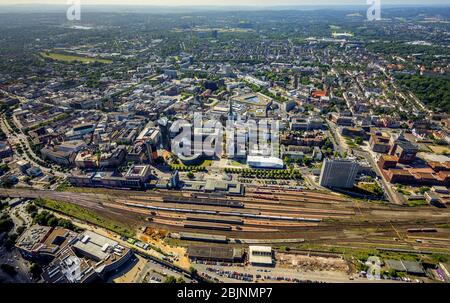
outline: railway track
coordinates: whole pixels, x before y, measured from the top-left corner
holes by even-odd
[[[157,206],[147,205],[135,203],[126,202],[125,205],[127,206],[152,210],[159,210],[179,212],[183,213],[208,214],[213,215],[232,216],[236,216],[246,218],[257,218],[271,220],[303,221],[308,222],[320,222],[320,219],[306,218],[301,217],[281,216],[272,215],[256,214],[245,212],[218,211],[208,210],[198,210],[187,208],[180,208],[182,207],[173,208],[165,206]]]
[[[219,234],[237,238],[248,237],[263,239],[290,239],[303,238],[313,243],[320,243],[324,245],[339,245],[339,243],[352,243],[356,246],[363,247],[374,247],[374,245],[394,244],[389,238],[398,237],[392,228],[391,223],[400,234],[406,235],[408,229],[436,228],[439,224],[446,224],[450,222],[448,210],[439,210],[428,207],[415,209],[386,205],[361,205],[361,212],[353,212],[355,204],[346,202],[322,204],[313,202],[313,207],[303,207],[292,208],[291,202],[275,201],[288,207],[281,209],[269,200],[262,202],[247,202],[248,198],[243,200],[244,207],[239,209],[221,206],[168,203],[162,198],[169,193],[149,193],[110,191],[114,194],[98,193],[84,193],[62,192],[16,189],[0,189],[0,195],[18,197],[38,198],[38,197],[69,202],[123,221],[149,225],[174,231],[184,231],[188,230],[193,232]],[[243,221],[243,229],[234,228],[230,231],[210,231],[206,229],[185,229],[182,225],[183,220],[192,210],[205,211],[204,215],[212,215],[232,218],[236,217],[236,213],[242,212],[250,216],[239,216]],[[306,217],[308,213],[325,216],[329,213],[348,214],[349,218],[334,220],[312,220]],[[436,243],[406,243],[410,247],[422,247],[432,249],[449,249],[441,240]],[[438,229],[438,233],[433,233],[433,237],[450,238],[450,231]],[[147,206],[158,205],[159,209],[144,208],[127,205],[128,201]],[[175,196],[180,199],[189,195],[185,193],[176,193]],[[155,222],[143,222],[146,217],[154,217]],[[179,212],[173,209],[189,209],[189,212]],[[282,219],[270,214],[281,214]],[[421,234],[416,237],[420,238],[428,234]],[[386,239],[376,239],[376,237],[386,237]],[[362,233],[352,234],[354,230]],[[264,211],[265,205],[270,206]],[[365,240],[367,244],[363,243],[361,239]]]

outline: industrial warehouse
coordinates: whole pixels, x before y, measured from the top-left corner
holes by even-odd
[[[240,249],[229,247],[219,247],[197,246],[192,246],[188,248],[188,254],[190,259],[194,261],[199,261],[199,260],[220,262],[231,263],[244,263],[244,253],[242,249]]]

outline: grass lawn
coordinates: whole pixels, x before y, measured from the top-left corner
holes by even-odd
[[[69,188],[71,188],[71,186],[69,182],[67,181],[65,181],[59,185],[58,186],[56,189],[57,192],[61,192],[68,191]]]
[[[325,252],[340,253],[347,256],[347,257],[352,256],[356,259],[365,261],[371,256],[377,256],[384,259],[385,258],[399,260],[399,259],[406,260],[415,261],[420,259],[419,255],[415,254],[396,252],[384,251],[378,250],[374,248],[359,248],[347,247],[340,245],[327,245],[313,244],[304,243],[293,246],[296,248],[299,249],[309,250],[313,250]]]
[[[345,138],[346,144],[349,146],[347,147],[353,148],[357,148],[358,146],[354,141],[354,140],[347,138]]]
[[[448,146],[430,145],[432,146],[428,146],[434,153],[439,154],[450,154],[450,147]]]
[[[242,166],[246,164],[244,163],[242,163],[238,161],[234,160],[229,160],[229,164],[232,166]],[[243,160],[242,162],[244,162]]]
[[[114,61],[104,59],[100,59],[87,57],[72,55],[60,54],[56,53],[42,52],[39,54],[45,58],[48,58],[59,61],[71,62],[78,61],[84,63],[91,63],[98,62],[108,64],[112,63]]]
[[[132,229],[122,224],[106,218],[99,215],[91,211],[76,205],[71,204],[66,202],[58,201],[47,199],[35,199],[35,204],[41,207],[46,208],[77,219],[102,227],[114,232],[123,236],[130,237],[134,237],[135,233]]]
[[[375,182],[373,183],[360,182],[356,187],[370,194],[377,195],[381,196],[383,192],[382,188],[376,183]]]
[[[422,199],[423,200],[414,200],[408,201],[408,206],[413,207],[420,206],[424,206],[428,205],[428,202],[427,201]]]
[[[210,167],[212,164],[212,160],[204,160],[202,164],[199,166],[206,167]]]
[[[179,164],[174,164],[174,166],[187,167],[191,166],[206,167],[210,167],[212,164],[212,160],[204,160],[203,162],[197,165],[187,165],[185,164],[181,161],[179,161]]]
[[[413,193],[411,189],[410,188],[403,185],[397,185],[395,188],[397,192],[406,196],[411,196]]]

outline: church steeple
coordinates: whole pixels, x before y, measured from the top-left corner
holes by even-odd
[[[228,103],[229,101],[229,106],[228,119],[230,120],[234,120],[233,106],[233,102],[231,97],[229,97]]]

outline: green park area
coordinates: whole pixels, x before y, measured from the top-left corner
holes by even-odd
[[[40,54],[42,57],[51,59],[59,61],[70,62],[94,63],[96,62],[108,64],[112,63],[114,61],[103,59],[101,59],[89,57],[80,56],[64,54],[49,52],[41,52]]]
[[[133,237],[136,233],[129,227],[99,215],[87,209],[80,207],[76,205],[61,201],[57,201],[48,199],[36,199],[35,203],[37,206],[52,210],[56,212],[93,224],[104,228],[114,232],[120,235],[128,237]]]
[[[176,159],[170,164],[170,168],[171,170],[188,171],[204,171],[209,167],[212,165],[212,160],[204,160],[198,163],[190,165],[191,164],[188,165],[177,159]]]
[[[356,190],[362,194],[372,195],[377,196],[381,196],[383,195],[383,191],[379,184],[375,182],[360,182],[355,188]]]

